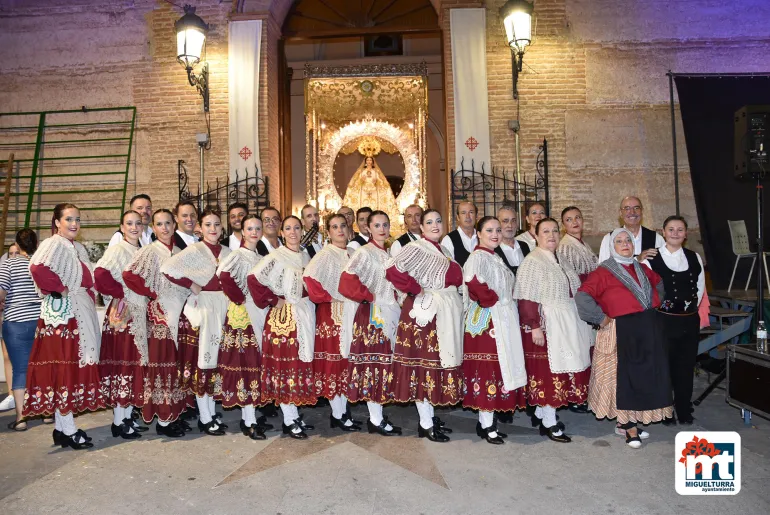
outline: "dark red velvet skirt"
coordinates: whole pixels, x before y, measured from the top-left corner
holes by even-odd
[[[260,350],[261,341],[255,334],[245,306],[239,306],[231,303],[229,307],[223,330],[223,337],[218,354],[218,363],[216,377],[214,381],[215,387],[214,394],[216,399],[221,401],[224,408],[242,407],[249,405],[258,406],[264,404],[261,399],[260,382],[261,355]]]
[[[198,362],[198,330],[192,327],[186,316],[182,313],[179,320],[178,341],[178,347],[180,363],[180,369],[182,373],[181,384],[182,389],[195,396],[203,396],[204,394],[213,395],[215,390],[216,369],[200,369],[197,364]]]
[[[145,370],[141,363],[140,354],[134,342],[134,336],[130,333],[131,321],[124,325],[119,323],[110,324],[110,317],[115,311],[120,299],[113,299],[108,307],[102,329],[99,369],[101,381],[101,391],[107,405],[113,407],[119,405],[123,407],[129,406],[142,407],[144,400],[144,374]]]
[[[317,305],[316,314],[316,329],[313,368],[315,396],[331,399],[338,395],[346,395],[348,381],[348,360],[342,357],[340,353],[340,340],[341,326],[335,322],[332,316],[332,303],[322,303]]]
[[[353,335],[349,357],[348,374],[349,380],[347,386],[346,395],[351,402],[364,401],[370,401],[382,404],[393,400],[394,394],[391,389],[393,377],[391,343],[382,330],[375,325],[371,319],[372,304],[360,304],[354,318]]]
[[[409,315],[414,302],[414,297],[408,295],[402,307],[393,357],[393,383],[394,399],[399,402],[406,402],[427,400],[434,405],[454,405],[463,399],[463,376],[461,367],[441,368],[435,318],[424,327],[420,327]]]
[[[313,379],[313,362],[307,363],[300,360],[298,354],[299,348],[296,323],[289,304],[285,304],[280,310],[272,306],[267,314],[262,341],[262,363],[260,384],[262,389],[262,400],[266,402],[285,403],[293,403],[297,405],[314,405],[317,401]]]
[[[28,363],[26,388],[23,411],[24,416],[51,415],[58,409],[62,415],[98,410],[107,407],[101,392],[98,365],[79,366],[79,342],[77,321],[74,316],[66,324],[55,327],[46,324],[40,318]]]

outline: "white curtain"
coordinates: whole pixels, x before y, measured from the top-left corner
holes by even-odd
[[[255,165],[259,167],[259,138],[258,123],[260,55],[262,20],[249,20],[230,22],[228,52],[229,106],[230,177],[234,179],[236,169],[242,178],[246,169],[251,176],[255,171]]]
[[[463,9],[450,9],[450,24],[455,117],[455,149],[456,157],[455,170],[461,169],[460,162],[464,158],[465,169],[470,169],[472,159],[476,170],[480,171],[483,162],[487,171],[491,170],[486,49],[486,10],[482,8],[473,8]]]

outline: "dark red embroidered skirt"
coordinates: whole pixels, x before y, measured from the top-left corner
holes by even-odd
[[[105,401],[101,394],[98,365],[79,366],[79,342],[77,321],[74,316],[66,324],[55,327],[45,324],[41,318],[38,322],[37,329],[28,364],[26,388],[23,411],[24,416],[51,415],[58,409],[62,415],[98,410],[106,407]]]
[[[353,336],[349,358],[348,374],[349,378],[346,395],[351,402],[364,401],[370,401],[382,404],[392,401],[394,395],[391,389],[393,376],[392,371],[392,358],[391,343],[377,322],[372,320],[371,312],[374,308],[372,304],[361,304],[358,308],[354,319]]]
[[[297,405],[311,405],[317,402],[313,380],[313,362],[307,363],[300,360],[298,354],[299,348],[296,323],[289,304],[285,304],[281,309],[272,306],[268,312],[263,332],[262,347],[263,352],[260,384],[262,389],[262,400],[266,402],[285,403],[293,403]]]
[[[313,366],[315,396],[331,399],[338,395],[346,395],[348,380],[348,360],[342,357],[340,353],[340,344],[341,326],[332,318],[332,303],[326,303],[317,304],[316,315],[316,329]]]
[[[255,334],[246,307],[230,303],[223,330],[223,339],[219,347],[217,372],[214,381],[215,387],[214,394],[216,399],[222,402],[223,407],[228,408],[251,405],[256,406],[264,404],[261,399],[260,388],[260,370],[261,364],[260,341]]]
[[[178,348],[180,360],[180,369],[182,374],[181,383],[182,389],[195,396],[213,395],[215,390],[215,381],[216,369],[200,369],[198,366],[198,344],[199,338],[197,329],[193,328],[186,316],[182,313],[179,320],[178,341]]]
[[[151,301],[148,306],[148,363],[144,376],[144,404],[142,408],[142,417],[146,423],[150,423],[156,415],[161,422],[174,422],[188,405],[187,401],[189,396],[181,387],[180,381],[181,377],[179,366],[177,349],[163,313],[157,301]]]
[[[484,324],[487,328],[480,332],[470,333],[467,328],[464,334],[464,351],[462,368],[464,377],[464,389],[463,406],[484,411],[510,411],[526,408],[526,391],[524,386],[511,391],[504,388],[498,356],[493,323],[488,309],[483,311],[481,316],[488,317]]]
[[[113,407],[119,405],[123,407],[130,406],[141,407],[144,401],[144,368],[141,363],[140,354],[134,342],[134,337],[130,332],[131,322],[126,323],[117,321],[111,324],[110,319],[115,313],[120,299],[113,299],[109,306],[103,323],[100,355],[99,370],[101,382],[101,391],[107,405]],[[125,308],[126,315],[129,310]]]
[[[434,405],[452,405],[462,401],[463,379],[461,367],[441,368],[435,318],[424,327],[420,327],[409,315],[414,302],[414,297],[408,295],[402,307],[393,357],[393,383],[394,399],[399,402],[406,402],[427,400]]]
[[[550,406],[556,408],[569,405],[570,403],[583,404],[587,399],[590,376],[590,368],[577,373],[567,373],[555,374],[551,372],[548,356],[547,345],[547,334],[545,346],[540,347],[533,343],[531,333],[527,327],[523,325],[521,330],[527,377],[527,401],[530,406]]]

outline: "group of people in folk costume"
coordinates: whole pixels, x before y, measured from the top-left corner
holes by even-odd
[[[128,210],[121,218],[120,235],[94,267],[77,239],[81,211],[73,204],[59,204],[53,212],[53,236],[45,240],[29,262],[32,277],[44,298],[27,376],[24,415],[55,415],[54,444],[80,449],[92,446],[92,439],[75,425],[73,414],[113,407],[112,436],[134,440],[157,417],[156,433],[177,438],[192,430],[182,412],[197,409],[199,432],[222,436],[228,428],[216,406],[241,409],[240,432],[254,440],[264,439],[274,426],[256,412],[272,405],[280,407],[283,435],[303,440],[313,428],[298,410],[328,398],[330,427],[348,432],[364,429],[352,416],[349,403],[367,403],[366,431],[386,436],[403,434],[382,410],[389,403],[415,403],[419,416],[417,436],[446,443],[452,430],[434,413],[434,407],[459,405],[478,411],[477,435],[491,444],[503,444],[506,436],[497,426],[518,409],[526,409],[541,433],[557,443],[571,441],[555,411],[563,406],[617,420],[616,430],[634,448],[650,435],[636,426],[673,418],[671,341],[689,345],[703,292],[701,258],[680,246],[686,237],[686,222],[671,216],[663,226],[667,237],[660,251],[639,248],[640,225],[617,229],[606,237],[610,257],[601,263],[582,238],[582,213],[574,206],[562,211],[565,234],[539,203],[527,208],[528,231],[515,238],[516,212],[511,206],[477,220],[474,205],[464,202],[457,207],[458,228],[445,236],[443,216],[435,209],[407,208],[407,232],[389,252],[390,220],[384,211],[358,210],[358,235],[351,228],[352,210],[329,216],[324,222],[327,242],[306,233],[319,221],[315,208],[281,219],[276,208],[265,209],[261,219],[242,208],[228,220],[233,233],[224,239],[220,214],[209,209],[197,216],[193,206],[183,203],[174,211]],[[674,386],[680,423],[692,418],[686,390]],[[94,300],[95,291],[110,299],[100,331]],[[641,221],[641,202],[636,201],[629,212]]]

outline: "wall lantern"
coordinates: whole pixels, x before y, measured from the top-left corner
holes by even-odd
[[[205,43],[209,27],[200,17],[195,14],[195,7],[185,4],[184,9],[185,14],[174,24],[177,35],[177,61],[185,67],[190,85],[195,87],[203,98],[205,112],[209,112],[208,64],[204,62],[199,75],[194,74],[194,68],[201,60],[205,47]]]
[[[500,15],[502,19],[505,30],[507,41],[512,53],[513,85],[513,94],[514,98],[518,98],[517,82],[518,82],[518,74],[522,71],[523,57],[527,47],[532,43],[532,22],[533,4],[525,0],[508,0],[500,10]]]

